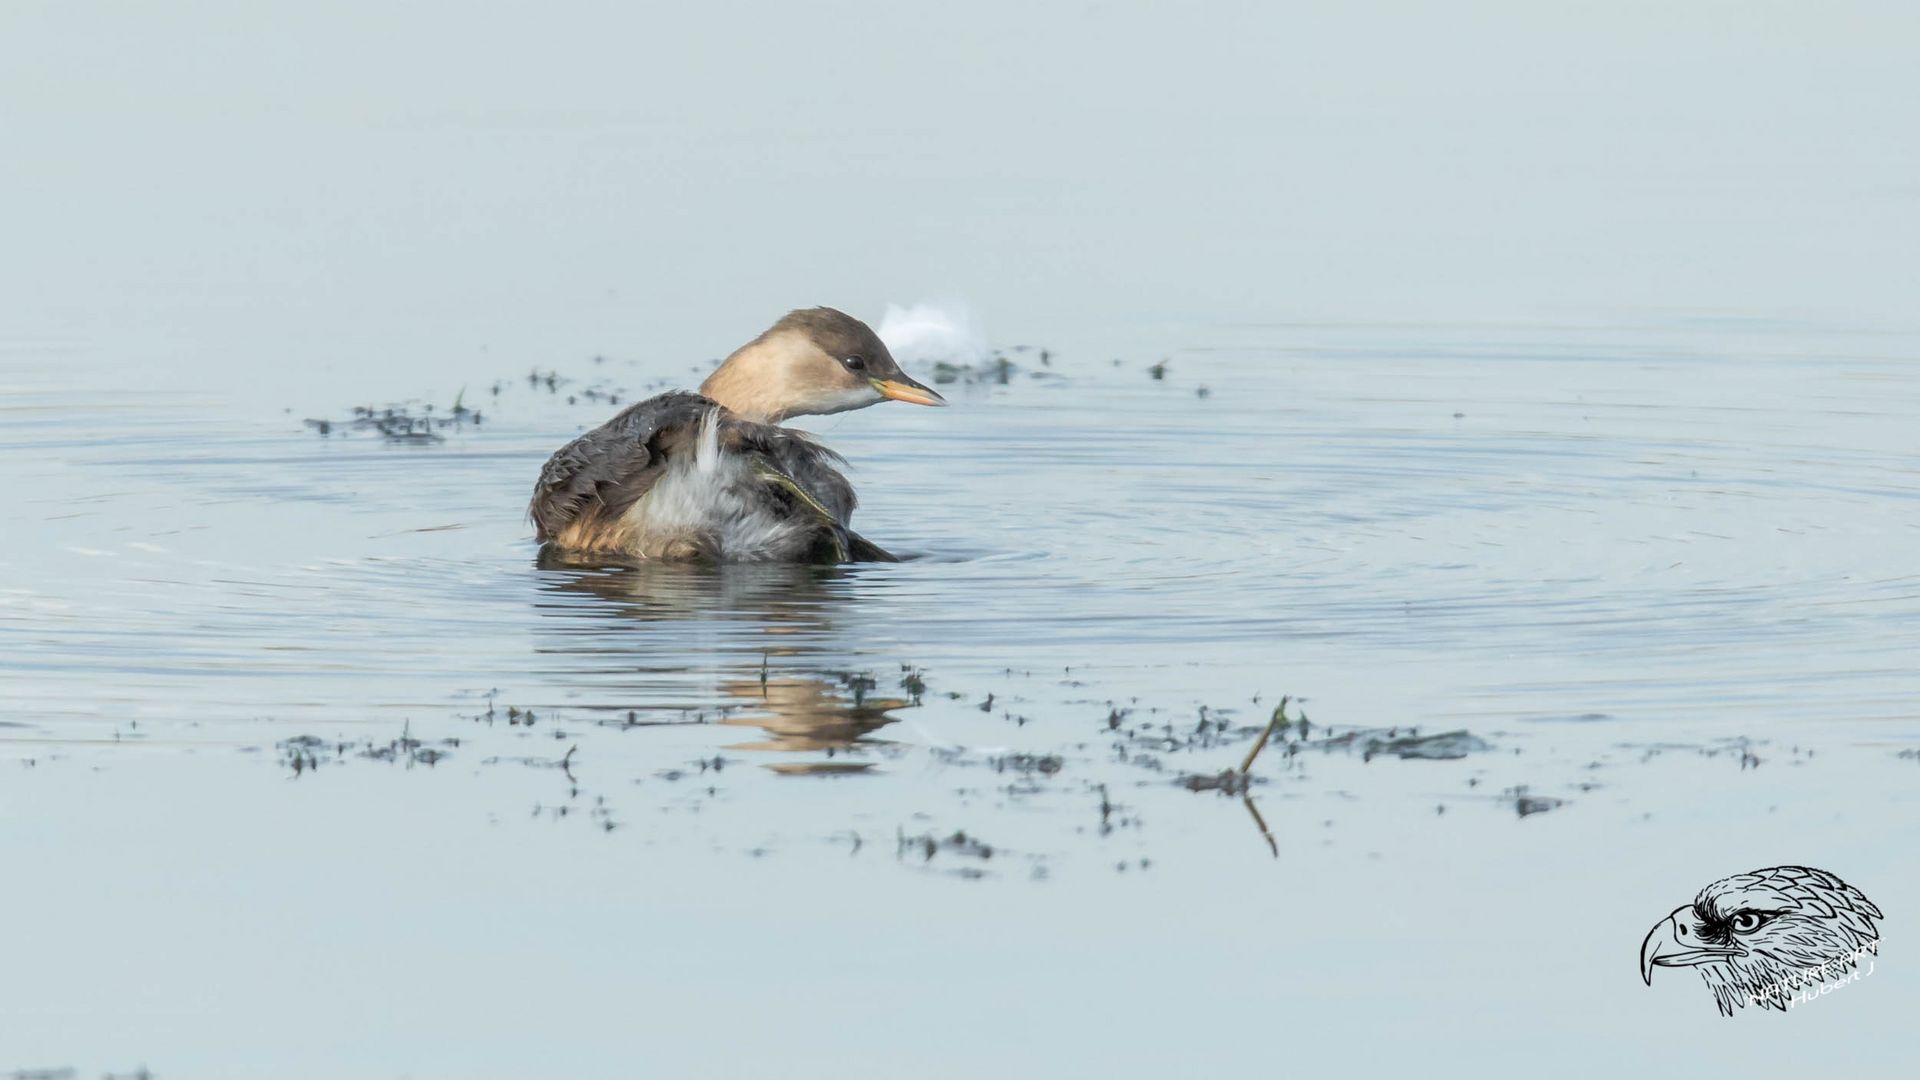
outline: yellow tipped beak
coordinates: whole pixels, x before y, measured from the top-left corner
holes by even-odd
[[[947,404],[943,397],[931,389],[901,374],[896,379],[870,379],[874,388],[886,398],[907,403],[926,406],[943,406]]]

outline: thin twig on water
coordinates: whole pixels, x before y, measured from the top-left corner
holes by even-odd
[[[1249,773],[1254,761],[1264,748],[1275,730],[1287,722],[1284,713],[1290,698],[1284,695],[1279,704],[1275,709],[1269,723],[1250,750],[1240,767],[1239,772],[1244,775]]]
[[[1270,848],[1273,857],[1277,859],[1278,855],[1277,843],[1251,797],[1243,795],[1243,802]]]

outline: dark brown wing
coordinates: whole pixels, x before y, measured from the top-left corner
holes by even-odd
[[[547,542],[574,521],[600,516],[616,518],[640,498],[656,479],[662,462],[658,444],[661,435],[689,428],[716,405],[708,399],[692,392],[672,392],[639,402],[557,450],[543,467],[528,509],[540,541]]]
[[[674,453],[691,452],[700,422],[719,405],[700,394],[673,392],[640,402],[557,450],[543,468],[528,510],[542,543],[554,540],[571,524],[616,521],[653,486]],[[763,465],[768,482],[760,489],[763,497],[779,504],[784,513],[819,522],[817,550],[824,561],[895,561],[887,552],[850,531],[847,524],[858,502],[851,485],[837,467],[844,463],[840,456],[801,432],[749,421],[721,412],[719,438],[724,452],[752,454]]]
[[[736,421],[734,427],[740,442],[758,453],[770,464],[802,487],[843,526],[848,522],[858,503],[851,485],[837,467],[846,464],[840,455],[813,440],[811,436],[794,430]]]
[[[833,543],[838,561],[899,561],[895,556],[852,531],[847,525],[858,502],[852,486],[838,468],[845,460],[800,431],[746,424],[760,433],[759,451],[767,460],[811,495],[833,518]]]

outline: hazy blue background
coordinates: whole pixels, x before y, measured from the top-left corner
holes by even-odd
[[[310,366],[391,371],[394,351],[428,356],[480,346],[547,354],[655,346],[674,355],[716,353],[784,308],[816,300],[870,313],[891,300],[964,295],[1000,339],[1162,344],[1191,321],[1587,319],[1619,311],[1893,321],[1910,317],[1920,236],[1920,86],[1912,51],[1920,16],[1902,3],[868,4],[70,4],[9,1],[0,15],[0,204],[7,333],[133,345],[137,378],[173,371],[182,353],[236,355],[297,391],[314,384]]]

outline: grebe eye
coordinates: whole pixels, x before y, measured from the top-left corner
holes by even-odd
[[[1761,914],[1751,911],[1742,911],[1734,914],[1729,921],[1730,928],[1737,933],[1749,933],[1759,928],[1765,921]]]
[[[853,355],[843,359],[842,363],[848,370],[857,372],[865,369],[867,363],[864,357],[857,355]]]

